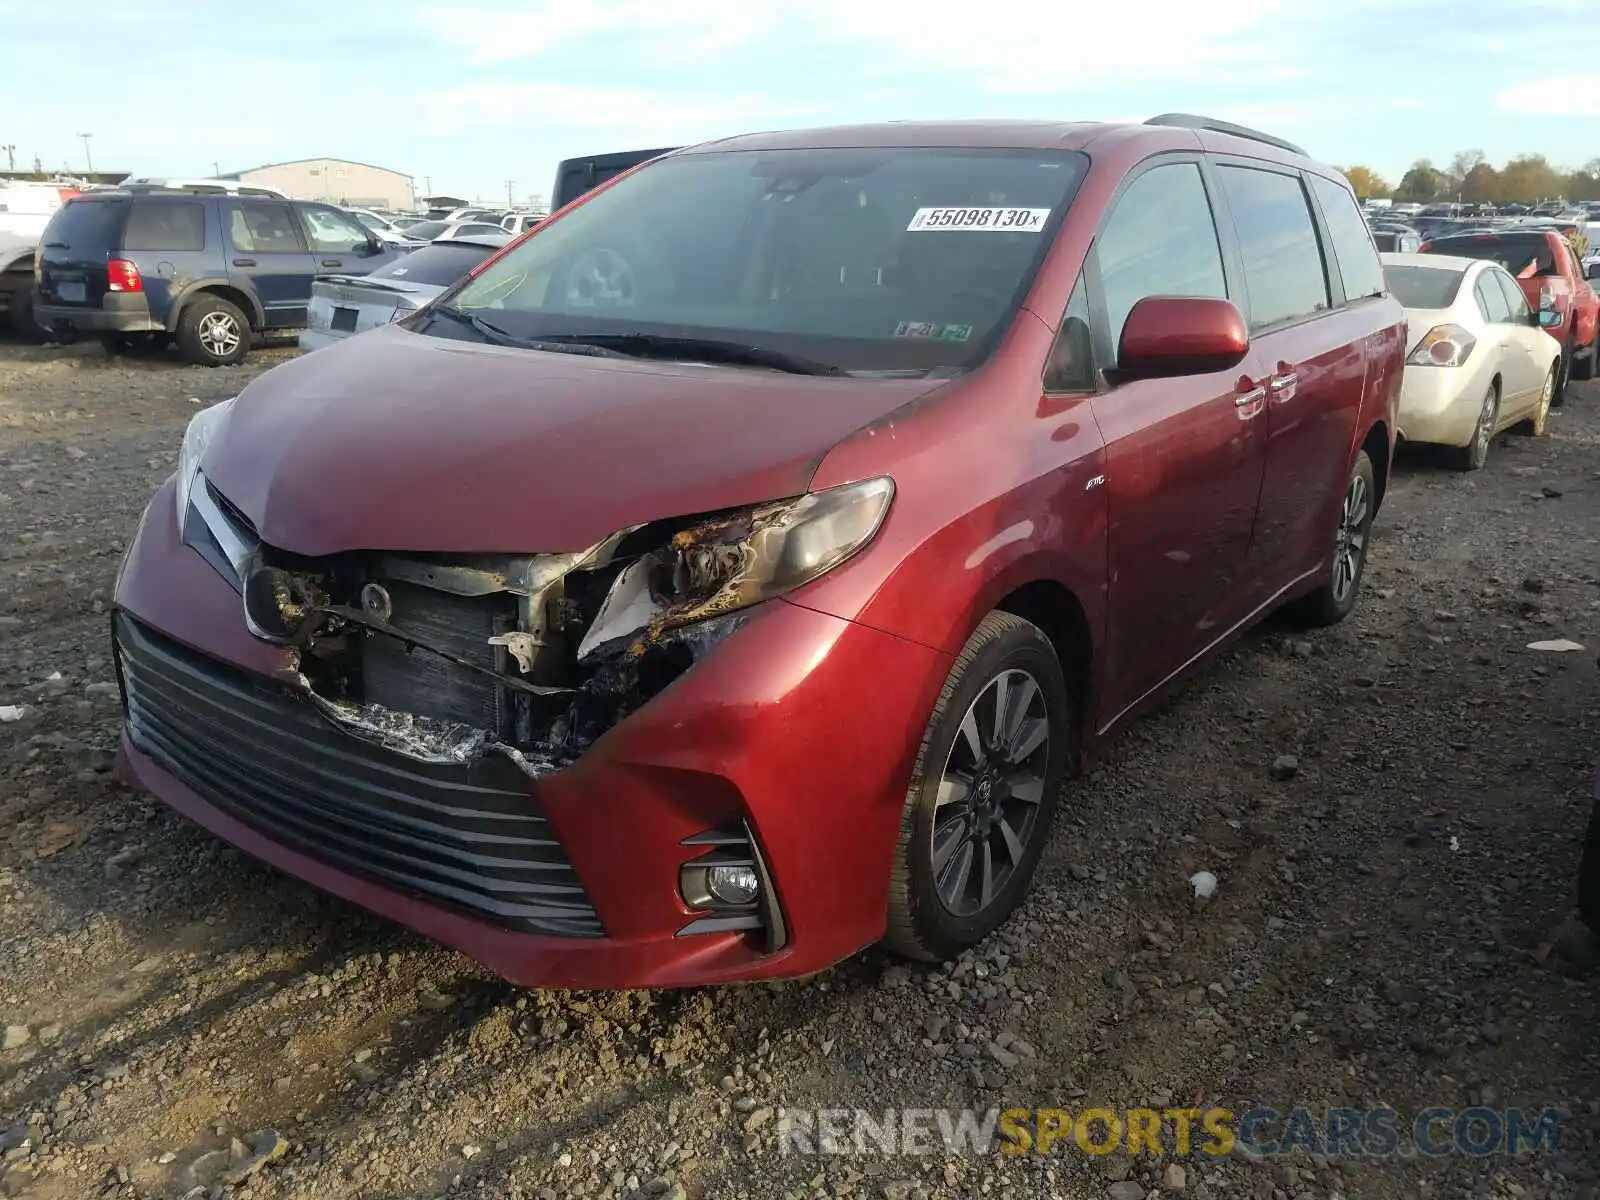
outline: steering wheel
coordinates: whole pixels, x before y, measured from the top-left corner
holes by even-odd
[[[565,274],[564,298],[567,305],[573,307],[631,307],[638,299],[638,287],[632,266],[619,252],[605,247],[594,247],[579,254],[568,267]]]

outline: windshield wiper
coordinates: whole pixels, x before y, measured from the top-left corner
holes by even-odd
[[[629,358],[634,356],[602,346],[580,343],[522,338],[512,334],[468,311],[453,305],[436,305],[430,311],[470,327],[486,340],[494,344],[538,351],[595,357],[618,358]]]
[[[642,333],[553,334],[545,340],[573,346],[583,345],[619,352],[631,357],[689,360],[701,359],[724,364],[766,367],[790,373],[813,376],[842,376],[850,374],[839,366],[769,348],[732,341]]]

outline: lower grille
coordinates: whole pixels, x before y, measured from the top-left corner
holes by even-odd
[[[527,776],[508,759],[493,753],[469,764],[421,762],[395,753],[338,728],[306,699],[200,655],[119,614],[113,625],[130,739],[141,751],[208,800],[276,840],[329,862],[522,932],[579,937],[602,936],[602,927],[563,851],[529,793]]]

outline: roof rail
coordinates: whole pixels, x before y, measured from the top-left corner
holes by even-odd
[[[1290,142],[1242,125],[1194,114],[1173,112],[1159,115],[1146,120],[1145,125],[1185,128],[1229,135],[1259,142],[1305,157],[1310,157],[1303,148]]]

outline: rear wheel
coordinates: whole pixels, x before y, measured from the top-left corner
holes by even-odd
[[[1600,353],[1600,327],[1597,327],[1596,334],[1592,337],[1588,346],[1583,349],[1581,357],[1574,357],[1571,366],[1571,378],[1580,381],[1586,381],[1594,378],[1596,370],[1596,358]]]
[[[1356,457],[1340,505],[1328,581],[1297,603],[1295,614],[1304,624],[1314,627],[1328,626],[1344,620],[1356,606],[1367,558],[1371,525],[1376,512],[1377,498],[1375,471],[1369,455],[1363,449]]]
[[[926,961],[948,960],[978,943],[1006,920],[1026,895],[1051,827],[1057,789],[1070,763],[1072,720],[1065,678],[1053,646],[1037,627],[1015,615],[994,611],[981,622],[959,654],[928,722],[905,803],[891,880],[885,946],[903,956]]]
[[[38,319],[35,308],[36,287],[30,282],[11,296],[8,318],[13,331],[26,340],[35,343],[43,343],[53,339],[52,331]]]
[[[189,362],[205,366],[233,365],[243,360],[250,347],[251,330],[247,319],[237,306],[219,296],[203,295],[185,307],[178,323],[177,340],[180,350]]]
[[[1561,355],[1556,365],[1557,373],[1555,388],[1552,398],[1552,407],[1559,408],[1563,406],[1566,396],[1567,385],[1571,375],[1573,346],[1569,343],[1563,346]]]
[[[1457,468],[1464,471],[1475,471],[1481,469],[1486,463],[1498,419],[1499,403],[1499,384],[1491,383],[1481,404],[1479,416],[1470,441],[1466,446],[1455,449],[1454,455]]]

